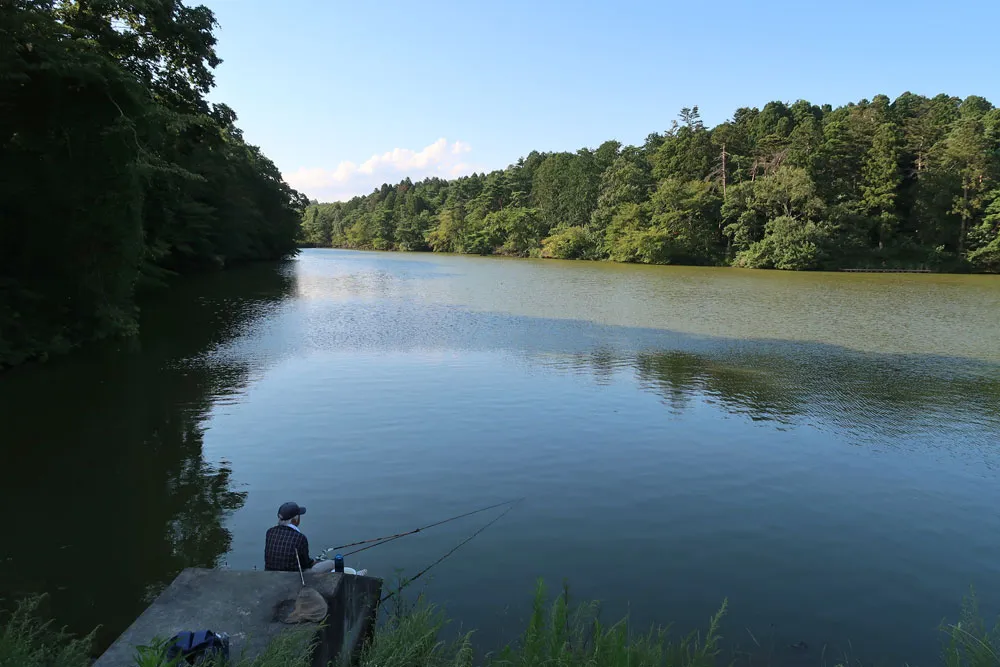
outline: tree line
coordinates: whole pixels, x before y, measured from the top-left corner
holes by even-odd
[[[301,214],[308,200],[285,184],[276,166],[241,135],[232,108],[206,101],[219,60],[215,52],[214,15],[204,6],[186,6],[179,0],[7,0],[0,8],[0,367],[67,348],[89,339],[134,332],[137,326],[136,291],[160,283],[173,274],[222,267],[243,261],[278,258],[294,253]]]
[[[948,271],[1000,272],[1000,111],[983,97],[924,96],[906,93],[893,100],[883,95],[836,108],[801,101],[738,109],[730,119],[713,128],[704,126],[697,107],[683,109],[668,131],[650,134],[640,147],[608,141],[593,149],[554,153],[533,152],[507,168],[448,181],[433,177],[416,183],[408,179],[346,202],[312,203],[302,217],[301,241],[312,245],[387,250],[416,250],[665,264],[727,265],[775,269],[914,268]]]

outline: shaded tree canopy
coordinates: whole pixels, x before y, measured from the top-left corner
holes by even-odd
[[[218,267],[249,260],[279,258],[294,253],[304,197],[285,184],[274,164],[241,136],[233,110],[223,104],[210,104],[205,96],[213,85],[212,69],[221,62],[215,53],[214,16],[208,8],[186,6],[179,0],[11,0],[0,6],[0,367],[70,347],[85,340],[135,332],[136,325],[135,291],[144,285],[160,284],[172,273]]]
[[[739,108],[729,120],[711,129],[704,124],[697,107],[685,108],[667,132],[650,134],[642,146],[623,146],[615,140],[573,153],[532,153],[505,169],[447,181],[436,178],[384,186],[365,197],[307,207],[301,222],[301,241],[314,245],[386,250],[424,250],[666,264],[679,263],[786,269],[919,268],[948,271],[1000,272],[1000,111],[984,98],[927,97],[906,93],[894,101],[883,95],[834,109],[800,100],[790,105],[773,101],[762,108]]]

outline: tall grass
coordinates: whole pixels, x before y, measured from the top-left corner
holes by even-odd
[[[445,616],[434,606],[420,602],[403,612],[391,614],[383,626],[379,627],[373,639],[363,650],[360,661],[360,667],[473,667],[473,654],[470,633],[456,640],[447,642],[440,639],[441,632],[447,623]]]
[[[0,667],[87,667],[91,663],[89,654],[93,641],[93,633],[81,639],[75,639],[63,630],[54,627],[51,622],[45,622],[41,620],[40,608],[44,600],[44,595],[21,601],[16,609],[6,621],[0,634]]]
[[[726,601],[709,621],[704,632],[673,637],[665,627],[637,633],[627,618],[607,626],[600,621],[596,603],[571,606],[567,589],[550,602],[541,581],[536,590],[531,614],[521,637],[497,652],[476,656],[470,632],[448,641],[441,639],[448,619],[440,610],[419,600],[414,605],[398,601],[386,610],[390,614],[361,654],[360,667],[589,667],[709,667],[732,663],[720,652],[720,625],[727,608]],[[88,667],[93,636],[76,639],[40,619],[41,597],[22,602],[0,630],[0,667]],[[967,597],[958,622],[941,624],[946,639],[942,656],[928,659],[921,664],[949,667],[1000,667],[1000,623],[990,628],[982,621],[974,595]],[[311,662],[313,632],[305,628],[287,630],[272,642],[265,653],[254,658],[235,656],[227,667],[308,667]],[[136,651],[136,667],[166,667],[163,642],[155,642]],[[854,659],[829,660],[825,654],[809,664],[858,667],[864,663]],[[222,667],[216,663],[206,663],[203,667]]]
[[[524,633],[519,640],[484,658],[486,667],[707,667],[713,665],[718,654],[719,624],[725,612],[726,604],[711,618],[705,636],[696,633],[672,640],[666,628],[657,628],[641,634],[632,634],[627,618],[608,626],[599,622],[596,604],[583,605],[575,609],[570,608],[568,591],[564,591],[549,604],[544,585],[540,582],[536,589],[532,613]],[[392,616],[363,653],[361,667],[472,667],[474,658],[470,633],[453,642],[442,642],[438,637],[446,622],[444,616],[431,606],[418,605],[406,614]]]
[[[987,628],[980,614],[975,594],[971,592],[964,602],[959,621],[953,624],[946,623],[941,626],[948,639],[944,652],[944,667],[1000,667],[1000,621],[991,628]]]

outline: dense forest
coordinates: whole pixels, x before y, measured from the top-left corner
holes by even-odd
[[[136,291],[162,283],[173,274],[221,267],[248,260],[280,258],[295,252],[300,217],[307,200],[284,183],[277,167],[256,148],[244,141],[231,108],[207,102],[217,64],[213,13],[203,6],[186,6],[178,0],[7,0],[0,7],[0,367],[67,348],[89,339],[134,332],[137,325]]]
[[[314,245],[387,250],[417,250],[666,264],[700,264],[782,269],[897,268],[1000,272],[1000,111],[984,98],[926,97],[907,93],[892,101],[886,95],[837,108],[801,101],[738,109],[730,120],[710,129],[702,123],[697,107],[685,109],[667,132],[650,134],[642,146],[623,146],[615,140],[573,153],[531,153],[506,169],[447,181],[433,177],[414,184],[408,179],[346,202],[310,205],[302,218],[302,242]]]

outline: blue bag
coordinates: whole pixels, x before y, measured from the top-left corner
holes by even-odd
[[[229,636],[225,633],[217,634],[209,630],[195,632],[181,632],[171,638],[166,653],[166,658],[180,665],[197,665],[202,664],[211,658],[221,659],[222,663],[229,660]]]

